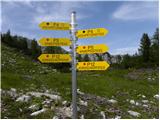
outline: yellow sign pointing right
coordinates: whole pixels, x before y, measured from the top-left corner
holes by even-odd
[[[108,51],[109,50],[108,46],[107,46],[104,44],[99,44],[95,45],[83,46],[78,46],[76,51],[77,51],[78,54],[89,54],[100,53],[104,53]]]
[[[110,65],[105,61],[97,61],[95,62],[78,62],[77,66],[77,70],[82,71],[95,70],[106,70]]]
[[[96,28],[94,29],[90,29],[82,30],[78,30],[76,34],[76,37],[81,38],[87,38],[91,37],[104,36],[108,33],[108,30],[104,28]]]

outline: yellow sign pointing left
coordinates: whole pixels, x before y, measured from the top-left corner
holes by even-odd
[[[70,24],[69,23],[61,22],[43,22],[39,24],[39,27],[44,30],[70,30]]]
[[[110,65],[105,61],[97,61],[95,62],[78,62],[77,67],[78,70],[81,71],[95,70],[106,70]]]
[[[77,51],[78,54],[88,54],[101,53],[107,52],[109,50],[108,46],[107,46],[104,44],[98,44],[96,45],[82,46],[78,46],[76,51]]]
[[[70,46],[71,44],[71,43],[70,39],[66,38],[43,38],[39,40],[40,45],[43,46]]]
[[[71,56],[68,54],[42,54],[38,57],[39,61],[41,61],[43,63],[59,63],[66,62],[64,63],[69,62],[71,61]]]

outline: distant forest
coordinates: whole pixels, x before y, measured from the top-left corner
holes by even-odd
[[[157,68],[159,65],[159,28],[157,28],[154,33],[150,38],[147,33],[143,33],[142,38],[141,36],[138,52],[133,55],[125,54],[127,55],[118,55],[114,56],[109,54],[108,52],[104,54],[95,54],[97,58],[97,60],[102,61],[105,54],[106,56],[107,54],[107,59],[113,68],[122,68],[126,69],[131,68]],[[25,37],[20,36],[16,35],[12,36],[10,30],[9,30],[5,33],[1,33],[1,39],[2,43],[14,48],[18,49],[16,50],[21,50],[24,54],[29,56],[32,59],[37,61],[38,56],[42,53],[64,53],[68,53],[67,51],[60,47],[40,47],[35,39],[32,40]],[[51,66],[62,71],[69,71],[70,66],[71,67],[70,63],[60,63],[56,64],[48,64]],[[91,59],[89,55],[77,55],[78,62],[79,61],[90,61]],[[117,62],[113,62],[113,60],[115,61]]]

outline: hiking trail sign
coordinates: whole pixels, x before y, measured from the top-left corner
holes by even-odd
[[[39,27],[44,30],[70,30],[70,26],[71,28],[70,23],[60,22],[43,22],[39,24]]]
[[[109,50],[108,46],[107,46],[104,44],[97,44],[95,45],[82,46],[78,46],[76,50],[78,54],[89,54],[100,53],[104,53],[108,51]]]
[[[43,46],[70,46],[71,44],[71,43],[70,39],[66,38],[41,38],[39,41],[40,45]]]
[[[43,63],[62,63],[62,62],[66,63],[67,62],[71,62],[71,58],[70,54],[42,54],[37,58]]]
[[[104,28],[95,28],[93,29],[79,30],[77,31],[76,36],[79,38],[87,38],[101,36],[105,36],[108,32],[108,30]]]
[[[105,36],[107,33],[108,35],[108,30],[104,28],[97,28],[82,30],[78,30],[76,29],[77,25],[76,18],[76,12],[72,12],[71,15],[71,21],[70,23],[64,22],[41,22],[39,25],[39,27],[43,30],[69,30],[70,32],[70,39],[68,38],[45,38],[45,37],[40,39],[39,42],[41,46],[70,46],[71,49],[70,54],[43,54],[43,53],[37,58],[43,63],[72,63],[72,106],[73,112],[72,117],[73,119],[77,119],[77,70],[79,71],[106,70],[109,66],[109,64],[105,61],[100,61],[82,62],[78,62],[77,64],[76,56],[77,52],[79,54],[87,54],[102,53],[107,52],[109,48],[105,44],[101,44],[84,46],[80,46],[76,47],[76,43],[79,37],[80,38],[88,38],[92,37]]]
[[[95,70],[106,70],[109,66],[109,64],[105,61],[95,61],[91,62],[78,62],[77,65],[77,70],[82,71]]]

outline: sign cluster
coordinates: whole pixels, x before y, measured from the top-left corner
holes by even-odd
[[[63,63],[70,62],[72,61],[70,54],[42,54],[37,58],[43,63],[60,63],[65,62]],[[89,62],[78,62],[77,65],[76,69],[80,71],[97,70],[106,70],[109,66],[109,64],[105,61],[93,61]],[[106,52],[110,49],[104,44],[97,44],[97,45],[79,46],[77,47],[76,52],[79,54],[87,54],[104,53]],[[79,38],[88,38],[101,36],[105,36],[108,32],[109,31],[104,28],[97,28],[93,29],[79,30],[76,32],[76,37]],[[72,44],[70,39],[68,38],[41,38],[39,41],[40,45],[43,46],[69,46]],[[69,23],[59,22],[43,22],[39,24],[39,27],[44,30],[69,30],[71,29],[71,25]]]

